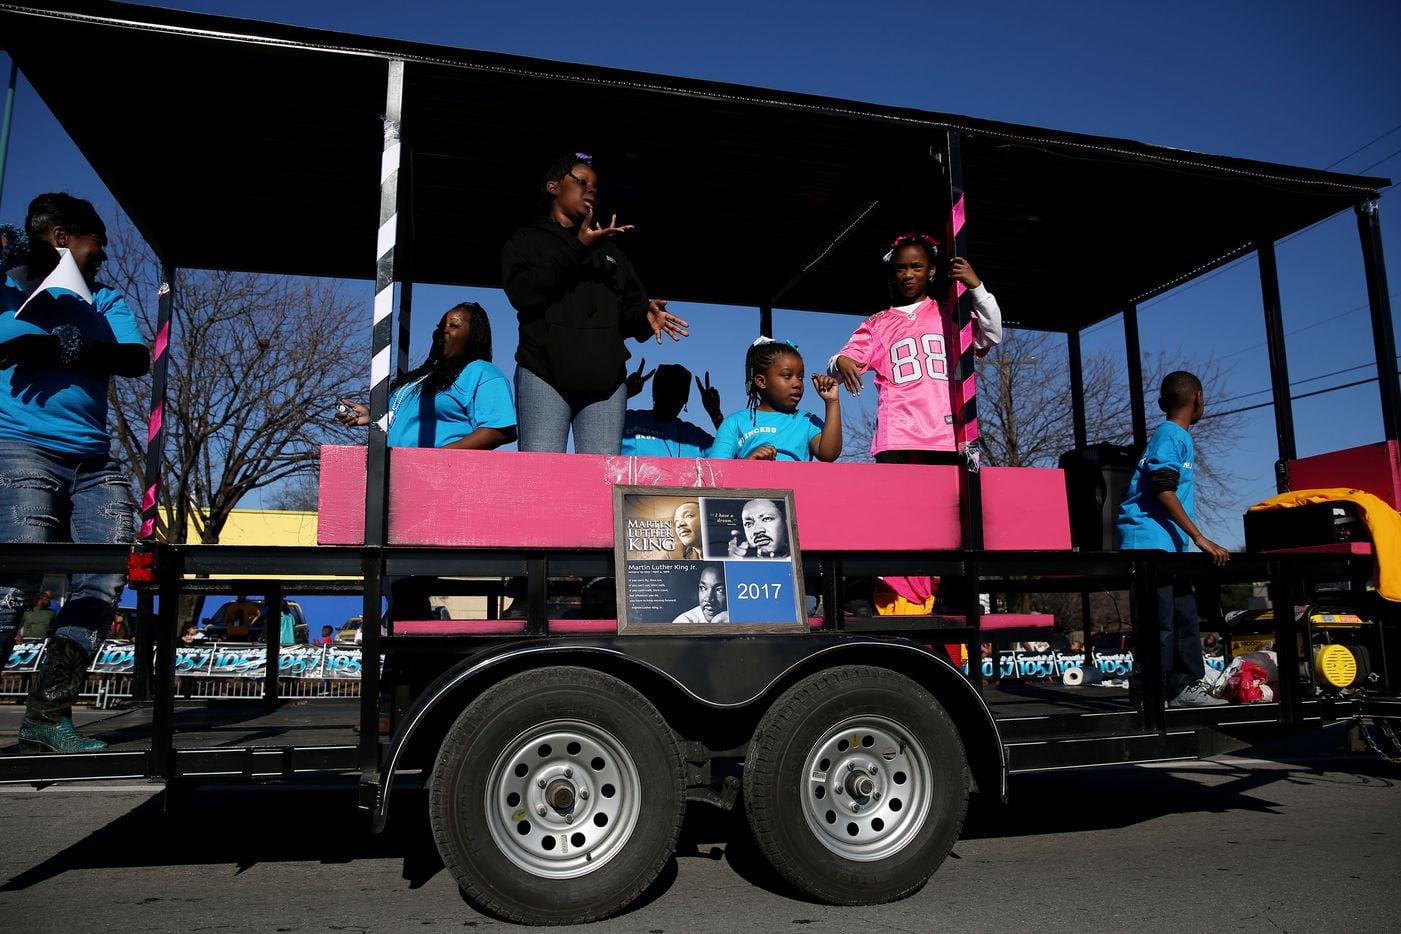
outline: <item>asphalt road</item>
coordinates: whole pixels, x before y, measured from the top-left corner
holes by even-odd
[[[839,909],[795,899],[771,879],[733,825],[709,808],[692,807],[677,858],[643,901],[618,919],[566,930],[667,934],[749,931],[1038,931],[1184,931],[1235,934],[1322,931],[1401,931],[1401,770],[1370,755],[1339,754],[1340,731],[1331,729],[1307,742],[1206,761],[1034,775],[1016,779],[1010,806],[976,805],[953,855],[920,893],[895,905]],[[165,810],[166,798],[150,785],[0,787],[0,928],[5,934],[169,931],[374,932],[517,928],[478,914],[464,899],[438,859],[417,799],[398,802],[389,833],[372,837],[350,786],[205,786]]]

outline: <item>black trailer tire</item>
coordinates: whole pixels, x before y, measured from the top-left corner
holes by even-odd
[[[603,918],[623,909],[645,891],[673,855],[684,809],[685,778],[683,757],[675,737],[659,713],[638,691],[616,678],[584,668],[556,667],[521,673],[494,686],[470,703],[446,734],[429,783],[430,822],[443,861],[467,896],[485,911],[511,921],[535,924],[579,923]]]
[[[906,897],[921,888],[948,854],[960,832],[967,807],[969,783],[965,753],[956,727],[935,697],[910,679],[886,669],[853,666],[830,669],[812,676],[786,691],[763,716],[750,745],[744,769],[744,800],[750,827],[760,852],[783,878],[807,896],[829,903],[847,905],[877,904]]]

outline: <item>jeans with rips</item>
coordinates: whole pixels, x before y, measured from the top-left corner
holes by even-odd
[[[130,544],[135,538],[135,505],[130,483],[109,453],[86,457],[54,451],[19,440],[0,438],[0,541],[8,543],[71,542],[85,544]],[[114,615],[115,606],[125,583],[125,574],[77,573],[71,573],[69,596],[51,624],[51,636],[68,638],[92,657]],[[0,580],[0,660],[7,660],[16,638],[20,617],[32,602],[41,581],[37,576],[25,575]]]

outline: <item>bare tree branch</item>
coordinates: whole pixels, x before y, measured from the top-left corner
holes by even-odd
[[[367,362],[362,348],[346,346],[341,335],[352,304],[340,284],[283,277],[183,269],[175,282],[169,351],[171,359],[164,422],[166,434],[159,485],[162,506],[159,526],[166,542],[185,542],[191,529],[202,543],[216,543],[232,510],[253,491],[313,474],[318,465],[320,444],[346,440],[347,432],[327,416],[327,404],[359,384]],[[153,298],[160,269],[153,256],[128,224],[116,224],[111,231],[105,274],[125,295],[148,337],[155,332],[157,306]],[[144,489],[147,426],[150,408],[149,380],[114,380],[111,398],[121,452]]]

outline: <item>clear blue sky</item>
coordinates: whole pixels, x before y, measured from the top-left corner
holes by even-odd
[[[340,0],[182,0],[164,5],[340,30],[799,91],[1121,137],[1194,150],[1383,176],[1401,176],[1401,5],[1392,0],[1332,3],[1184,2],[1175,4],[1002,2],[865,5],[832,2],[487,4],[401,0],[391,5]],[[1372,375],[1367,369],[1309,381],[1372,359],[1366,298],[1353,216],[1347,213],[1278,247],[1291,373],[1298,393]],[[1217,276],[1141,306],[1144,349],[1212,353],[1234,367],[1218,394],[1230,407],[1268,400],[1268,382],[1256,265],[1250,257]],[[21,83],[0,218],[18,222],[32,193],[60,187],[110,205],[109,196],[32,91]],[[741,404],[742,337],[757,332],[757,312],[679,305],[696,333],[683,345],[640,349],[649,366],[671,360],[712,374],[730,411]],[[1374,383],[1295,403],[1299,451],[1306,455],[1381,439]],[[1231,491],[1240,509],[1272,493],[1273,415],[1269,407],[1247,415],[1246,436],[1229,458],[1240,480]],[[515,348],[512,314],[501,293],[421,287],[415,291],[415,359],[423,355],[431,319],[460,297],[474,297],[493,312],[499,361],[509,361]],[[811,367],[838,347],[855,321],[777,313],[776,330],[800,342]],[[1395,293],[1401,280],[1401,215],[1390,192],[1381,201]],[[1118,319],[1087,334],[1086,351],[1104,347],[1123,352]],[[1240,519],[1232,516],[1206,530],[1225,545],[1241,544]],[[1092,243],[1070,278],[1096,275]],[[119,56],[106,86],[121,94]],[[365,341],[368,346],[369,289],[364,287]],[[691,416],[705,420],[693,400]]]

